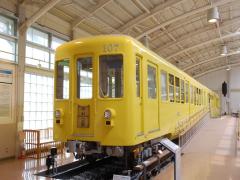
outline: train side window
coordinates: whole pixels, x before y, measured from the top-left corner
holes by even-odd
[[[175,81],[176,93],[176,102],[178,102],[179,104],[180,100],[180,81],[178,77],[175,77]]]
[[[168,99],[167,83],[167,73],[165,71],[161,71],[161,100],[163,101],[167,101]]]
[[[148,98],[152,99],[156,99],[156,68],[152,67],[153,66],[148,65]]]
[[[92,82],[92,67],[93,69],[92,62],[92,57],[81,57],[77,59],[77,97],[81,99],[91,99],[92,97],[92,87],[93,89]]]
[[[190,92],[189,94],[190,96],[190,102],[192,105],[193,101],[193,95],[192,90],[193,92],[192,85],[190,83],[190,90],[189,88]]]
[[[56,62],[56,98],[59,99],[68,99],[69,97],[69,60],[61,60]]]
[[[185,89],[186,87],[185,91],[186,89],[186,103],[189,103],[189,83],[187,81],[185,84]]]
[[[137,97],[140,97],[140,59],[138,56],[136,59],[136,91]]]
[[[181,103],[184,103],[185,101],[185,85],[184,80],[181,80]]]
[[[99,91],[100,97],[107,98],[119,98],[123,96],[123,56],[118,54],[119,55],[101,55],[99,58]]]
[[[169,98],[170,102],[174,102],[174,76],[171,74],[169,74]]]
[[[194,105],[197,105],[197,89],[198,88],[194,87]]]

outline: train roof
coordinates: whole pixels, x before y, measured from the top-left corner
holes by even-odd
[[[203,85],[195,79],[177,67],[160,56],[151,50],[149,49],[140,42],[132,37],[127,35],[117,34],[112,34],[110,35],[99,35],[95,36],[85,37],[68,42],[67,42],[63,44],[57,48],[57,52],[61,52],[64,49],[66,52],[66,49],[70,49],[76,46],[80,46],[86,43],[90,43],[99,42],[102,40],[106,40],[109,39],[113,40],[114,39],[123,42],[130,42],[135,46],[143,51],[150,54],[150,55],[155,57],[162,63],[168,66],[177,72],[184,75],[185,76],[196,83],[199,83],[202,87],[203,88],[210,89]],[[212,93],[216,95],[216,93],[210,90]]]

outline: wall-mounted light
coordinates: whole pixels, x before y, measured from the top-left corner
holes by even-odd
[[[219,12],[217,7],[212,7],[214,8],[209,9],[207,13],[207,19],[209,23],[215,23],[220,19]]]
[[[223,45],[222,48],[221,52],[221,56],[226,56],[228,52],[227,50],[227,46],[225,45]]]

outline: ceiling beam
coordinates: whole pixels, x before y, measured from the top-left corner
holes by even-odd
[[[181,20],[194,15],[200,13],[201,13],[211,8],[213,7],[211,6],[220,6],[234,1],[236,0],[219,0],[214,3],[201,7],[185,13],[179,16],[173,18],[169,20],[157,25],[154,27],[150,28],[150,29],[145,31],[141,33],[137,36],[134,38],[138,39],[142,38],[144,36],[152,33],[166,26]]]
[[[194,75],[193,77],[196,78],[198,78],[205,75],[210,73],[213,72],[227,68],[228,65],[238,67],[236,66],[240,66],[240,62],[236,63],[228,64],[227,65],[219,67],[216,67],[202,73]]]
[[[160,52],[167,48],[171,47],[172,46],[180,43],[184,41],[184,40],[191,39],[196,36],[198,36],[203,33],[205,33],[211,31],[215,31],[216,29],[216,27],[211,25],[212,26],[206,26],[200,29],[189,32],[177,38],[176,41],[168,43],[162,46],[160,46],[153,50],[153,51],[158,52]],[[220,28],[223,29],[232,25],[234,25],[238,23],[240,23],[240,17],[236,17],[236,18],[226,21],[225,21],[221,24]]]
[[[30,27],[33,23],[34,23],[46,13],[58,3],[62,0],[49,0],[51,1],[47,1],[49,2],[47,3],[42,7],[28,19],[21,24],[19,29],[21,30],[21,29]]]
[[[202,42],[193,46],[186,48],[171,55],[167,57],[166,58],[166,59],[170,59],[176,56],[186,52],[188,51],[202,46],[205,45],[209,44],[213,42],[216,42],[222,39],[225,39],[233,37],[238,36],[240,35],[240,32],[235,32],[230,34],[220,37],[222,38],[218,37],[213,39],[211,39],[207,41]]]
[[[129,29],[133,28],[136,25],[157,14],[172,6],[176,5],[186,0],[168,0],[166,3],[162,4],[162,3],[158,5],[152,9],[144,13],[129,21],[124,25],[120,27],[119,26],[119,31],[123,33],[127,33]]]
[[[81,24],[84,20],[90,16],[91,16],[97,11],[101,9],[108,4],[112,2],[112,0],[103,0],[95,6],[94,7],[93,9],[89,10],[85,10],[85,9],[81,7],[81,10],[87,15],[84,17],[79,17],[74,21],[72,23],[72,29],[76,28],[79,24]],[[104,24],[106,24],[105,22]]]
[[[211,62],[215,61],[216,60],[228,57],[233,55],[240,54],[240,52],[232,52],[234,53],[230,53],[225,56],[221,56],[221,55],[214,57],[211,58],[203,61],[201,61],[197,63],[195,63],[183,69],[183,71],[187,71],[197,66]]]

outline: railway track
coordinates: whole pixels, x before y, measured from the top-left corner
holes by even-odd
[[[173,155],[168,151],[166,151],[160,155],[154,156],[146,160],[141,164],[134,167],[133,170],[129,170],[127,171],[123,169],[124,166],[122,161],[117,158],[111,157],[107,157],[103,158],[91,163],[85,160],[80,161],[71,163],[70,164],[58,167],[56,171],[56,168],[53,174],[52,171],[45,171],[36,175],[43,176],[58,179],[85,180],[112,180],[114,174],[120,175],[129,176],[129,179],[134,180],[144,180],[148,179],[153,176],[157,175],[161,170],[163,168],[173,160]]]

